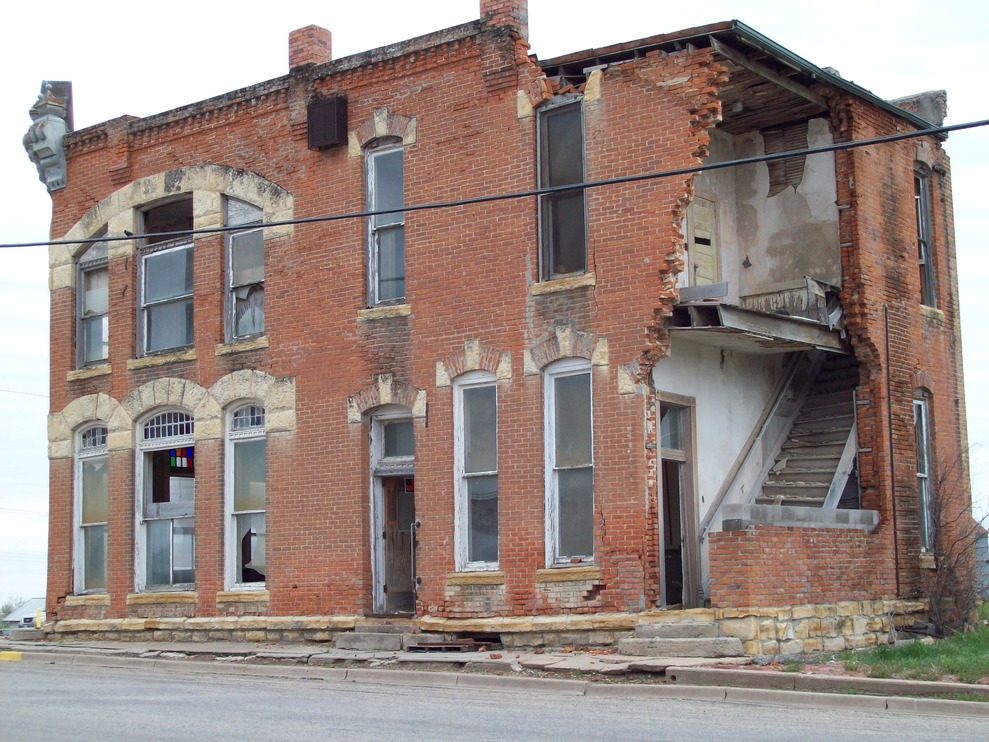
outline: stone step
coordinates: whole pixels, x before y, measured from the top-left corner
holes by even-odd
[[[619,641],[618,650],[620,654],[635,656],[664,657],[706,657],[711,658],[744,656],[742,641],[734,637],[699,638],[656,638],[626,638]]]
[[[652,639],[652,638],[679,639],[714,638],[718,636],[718,632],[716,624],[712,622],[703,622],[688,621],[676,623],[658,623],[638,624],[635,629],[635,638]]]
[[[366,624],[357,624],[354,628],[354,633],[400,634],[409,633],[412,627],[410,623],[388,624],[390,623],[370,623]]]
[[[338,634],[335,640],[336,649],[368,651],[399,651],[403,649],[405,638],[410,635],[391,633],[349,632]]]

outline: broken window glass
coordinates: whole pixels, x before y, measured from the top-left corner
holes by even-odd
[[[105,361],[108,357],[108,285],[107,242],[101,242],[92,244],[78,259],[78,314],[77,331],[78,363],[80,367]]]
[[[251,229],[246,231],[228,234],[229,295],[228,299],[229,337],[235,339],[264,334],[264,242],[262,229]],[[261,224],[263,213],[259,207],[234,199],[227,199],[227,224],[231,226]]]

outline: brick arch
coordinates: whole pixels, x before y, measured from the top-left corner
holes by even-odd
[[[63,236],[63,240],[86,239],[96,234],[113,219],[135,208],[171,196],[198,192],[228,195],[262,207],[265,222],[278,222],[292,219],[294,215],[294,197],[289,191],[258,174],[247,170],[214,164],[201,164],[163,172],[136,180],[108,195],[88,210]],[[83,244],[55,245],[50,247],[50,267],[56,276],[58,269],[72,265],[75,256],[89,245]],[[293,226],[267,228],[265,235],[268,239],[292,234]],[[110,243],[112,255],[114,245],[123,244],[130,248],[131,243]],[[55,281],[58,286],[65,282]]]
[[[348,422],[359,423],[363,420],[363,416],[377,408],[387,405],[398,405],[406,407],[411,410],[413,418],[426,418],[426,394],[425,390],[394,379],[393,374],[382,374],[374,377],[374,381],[352,396],[348,398]]]
[[[48,426],[49,456],[53,459],[72,457],[73,451],[73,438],[77,430],[85,424],[98,421],[103,422],[108,427],[108,449],[113,450],[129,449],[133,447],[133,420],[121,404],[107,394],[99,393],[76,398],[60,411],[49,415]]]
[[[280,379],[261,370],[239,370],[222,377],[210,387],[209,394],[219,409],[223,409],[238,401],[257,400],[265,409],[265,431],[269,433],[295,430],[296,424],[295,410],[296,400],[295,378]]]
[[[351,154],[354,154],[354,148],[361,150],[378,139],[387,138],[400,138],[404,147],[415,143],[417,135],[417,125],[415,117],[409,117],[393,113],[389,108],[384,107],[375,110],[371,117],[359,124],[350,134]]]
[[[143,385],[124,398],[121,405],[132,420],[136,421],[156,409],[166,407],[181,408],[190,412],[195,418],[195,440],[219,439],[222,435],[222,410],[206,389],[189,380],[169,377],[163,377]]]
[[[560,359],[576,357],[588,359],[594,366],[609,366],[607,339],[579,331],[568,325],[556,327],[554,331],[532,344],[525,352],[525,365],[524,374],[535,375],[548,365]]]
[[[482,346],[479,340],[473,339],[465,342],[462,350],[436,363],[436,387],[449,386],[454,378],[470,371],[483,370],[494,374],[498,380],[510,379],[512,374],[511,354],[488,346]]]

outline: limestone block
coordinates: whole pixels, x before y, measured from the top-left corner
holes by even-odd
[[[743,643],[743,650],[745,655],[750,656],[756,656],[763,653],[762,642],[758,641],[747,641]]]
[[[796,620],[800,620],[815,617],[817,616],[817,606],[813,605],[799,605],[791,607],[790,611],[792,618]]]
[[[586,81],[584,93],[584,102],[596,102],[600,97],[601,91],[602,69],[596,69],[591,72]]]
[[[775,655],[780,654],[780,642],[773,640],[760,642],[760,650],[757,654],[770,655]]]
[[[802,652],[807,653],[820,652],[824,650],[824,643],[822,639],[816,638],[802,640]]]
[[[825,618],[834,617],[838,615],[836,604],[821,604],[816,607],[818,617]]]
[[[837,611],[837,615],[845,617],[846,616],[854,616],[862,614],[862,605],[857,601],[843,601],[836,604]]]
[[[822,638],[823,650],[828,652],[843,651],[846,647],[844,637],[829,637],[831,636]]]
[[[726,619],[719,622],[719,627],[722,634],[726,636],[736,637],[744,641],[752,640],[760,638],[760,632],[759,625],[756,618],[750,616],[745,618],[740,618]]]
[[[265,416],[265,423],[266,431],[271,432],[282,432],[295,430],[296,426],[296,418],[294,409],[278,409],[271,411],[266,407]]]
[[[758,636],[760,640],[782,639],[790,625],[784,623],[778,623],[773,619],[763,619],[758,621]],[[792,635],[792,628],[790,632]]]
[[[803,641],[799,640],[787,640],[779,643],[779,649],[778,653],[784,655],[791,655],[800,654],[803,650]]]
[[[262,630],[250,630],[244,632],[244,640],[250,642],[260,642],[262,643],[266,641],[267,637],[266,631]]]

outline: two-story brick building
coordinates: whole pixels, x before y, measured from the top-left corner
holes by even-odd
[[[882,642],[896,613],[913,618],[930,558],[930,502],[940,462],[956,463],[960,485],[951,507],[969,508],[949,166],[938,134],[843,150],[831,146],[933,127],[944,114],[943,97],[888,103],[733,21],[540,61],[529,53],[525,0],[480,0],[481,20],[335,61],[328,32],[312,25],[290,35],[288,75],[148,118],[124,117],[72,132],[70,87],[55,83],[39,101],[26,142],[52,195],[49,615],[55,633],[172,638],[211,636],[337,640],[386,616],[414,631],[499,638],[513,644],[613,642],[643,623],[711,620],[755,654]],[[808,148],[816,151],[782,160],[765,156]]]

